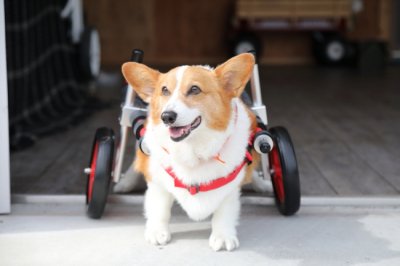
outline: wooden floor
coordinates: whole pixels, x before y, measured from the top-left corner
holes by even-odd
[[[400,68],[390,68],[380,74],[362,74],[353,69],[339,69],[308,67],[260,67],[260,73],[264,102],[267,106],[270,126],[282,125],[288,128],[295,145],[300,172],[302,195],[341,195],[345,196],[360,195],[399,195],[400,189]],[[112,103],[110,107],[95,113],[78,125],[57,134],[43,138],[32,148],[11,154],[12,192],[42,194],[84,193],[86,182],[82,169],[87,166],[94,130],[100,126],[111,126],[118,132],[117,118],[119,114],[120,84],[103,91],[102,96]],[[134,148],[130,145],[127,155],[131,161]]]

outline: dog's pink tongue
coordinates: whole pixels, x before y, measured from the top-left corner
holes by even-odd
[[[173,138],[178,138],[187,133],[190,129],[190,125],[182,127],[171,127],[169,128],[170,136]]]

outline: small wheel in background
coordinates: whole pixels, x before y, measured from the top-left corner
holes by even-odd
[[[233,44],[232,51],[233,55],[237,55],[242,53],[246,53],[250,51],[255,51],[255,52],[258,58],[259,57],[261,53],[261,45],[259,39],[253,34],[243,34],[238,36],[235,40]]]
[[[99,75],[100,71],[101,63],[101,47],[100,40],[98,32],[95,28],[91,27],[86,27],[82,34],[81,39],[79,46],[79,60],[80,68],[83,80],[88,81],[95,79]]]
[[[295,214],[300,208],[300,182],[297,162],[293,145],[289,134],[285,128],[281,127],[274,127],[269,130],[274,140],[274,147],[269,154],[269,159],[271,174],[271,180],[274,188],[276,204],[280,213],[283,215],[288,216]]]
[[[313,51],[317,62],[323,64],[332,65],[342,64],[349,55],[349,46],[345,40],[336,34],[331,35],[325,34],[317,32],[319,33],[314,33],[313,38]]]
[[[113,163],[114,147],[114,132],[110,129],[105,127],[97,129],[92,148],[92,152],[90,162],[90,168],[84,170],[87,175],[86,200],[87,212],[88,216],[95,219],[101,218],[102,214],[103,214],[108,195]]]
[[[338,63],[343,61],[345,57],[346,51],[346,46],[343,40],[336,38],[337,39],[332,39],[328,40],[325,46],[326,61],[329,63]]]

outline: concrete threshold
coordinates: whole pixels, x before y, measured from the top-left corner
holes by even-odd
[[[343,197],[339,196],[335,197],[313,196],[306,196],[301,198],[301,206],[304,207],[381,207],[400,207],[400,196],[361,196]],[[85,195],[43,195],[21,194],[12,194],[12,204],[36,204],[34,203],[43,204],[49,203],[66,204],[80,204],[85,203],[86,200]],[[143,204],[144,196],[142,195],[109,195],[107,203],[113,204]],[[242,204],[247,205],[264,205],[271,206],[275,205],[274,198],[270,197],[256,196],[243,196],[241,199]]]

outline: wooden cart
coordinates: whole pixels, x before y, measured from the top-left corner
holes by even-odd
[[[351,1],[349,0],[238,0],[236,4],[236,18],[240,20],[245,20],[255,22],[260,21],[269,22],[267,21],[281,20],[285,21],[287,26],[293,28],[302,27],[302,22],[309,20],[322,20],[332,22],[332,26],[337,25],[343,20],[347,20],[352,16]]]
[[[375,37],[365,36],[351,37],[355,24],[357,21],[357,14],[362,11],[363,7],[366,3],[361,0],[237,0],[233,22],[233,53],[239,53],[251,50],[256,50],[258,54],[261,54],[262,46],[257,35],[263,31],[308,31],[312,34],[314,55],[319,63],[332,64],[343,63],[360,55],[360,47],[364,47],[366,42],[375,44],[379,41],[379,46],[378,50],[381,51],[381,59],[385,58],[384,45],[387,40],[377,33]],[[384,2],[389,3],[381,0],[380,5]]]

